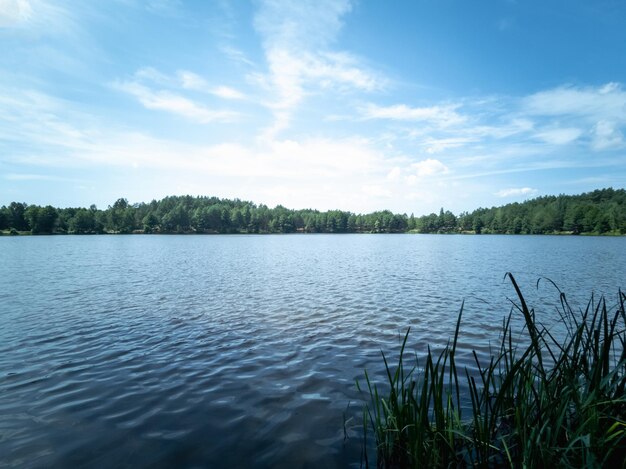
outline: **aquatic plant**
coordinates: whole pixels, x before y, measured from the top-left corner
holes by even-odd
[[[499,345],[486,364],[473,352],[476,370],[458,370],[455,358],[463,311],[462,306],[451,342],[437,355],[429,348],[423,363],[408,364],[405,351],[410,328],[404,336],[397,365],[392,367],[383,351],[382,356],[386,372],[386,383],[374,384],[366,370],[365,381],[371,402],[363,410],[364,445],[373,440],[376,444],[377,466],[386,468],[431,467],[626,467],[626,315],[625,311],[626,295],[620,291],[616,307],[608,307],[604,296],[598,302],[592,297],[583,312],[575,313],[561,291],[559,311],[564,331],[560,338],[537,321],[534,310],[529,308],[514,277],[508,273],[519,301],[503,321]],[[523,337],[514,336],[511,320],[514,313],[523,315]],[[470,405],[463,407],[461,397],[466,396],[468,388]],[[365,449],[365,466],[370,466]],[[370,428],[374,439],[367,439]]]

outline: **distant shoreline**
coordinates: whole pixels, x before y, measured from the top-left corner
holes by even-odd
[[[616,233],[579,233],[565,232],[543,233],[488,233],[462,232],[424,233],[415,231],[393,232],[296,232],[283,233],[269,232],[252,233],[240,232],[230,233],[208,232],[152,232],[148,233],[139,231],[128,233],[111,232],[93,233],[68,233],[64,232],[46,233],[32,233],[29,231],[20,231],[12,234],[9,230],[0,230],[0,237],[36,237],[69,236],[129,236],[144,235],[167,236],[181,235],[184,236],[237,236],[256,235],[260,236],[273,235],[286,235],[290,236],[305,235],[371,235],[434,235],[457,236],[512,236],[531,237],[535,236],[540,237],[552,236],[565,237],[624,237],[626,234]]]
[[[57,208],[50,205],[42,206],[16,202],[0,207],[0,230],[7,234],[31,233],[36,234],[148,233],[181,234],[352,233],[491,234],[606,235],[626,235],[626,190],[608,188],[578,195],[544,196],[518,203],[512,203],[498,207],[482,208],[456,215],[442,207],[439,212],[420,216],[383,210],[362,214],[342,210],[290,209],[280,205],[273,208],[247,201],[204,196],[170,196],[147,203],[131,203],[122,197],[105,209],[79,207]]]

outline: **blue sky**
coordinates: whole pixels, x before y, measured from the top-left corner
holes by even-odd
[[[270,0],[242,1],[112,0],[106,1],[0,0],[0,205],[14,201],[61,206],[107,206],[122,196],[135,203],[171,195],[213,195],[293,208],[341,209],[362,212],[384,209],[422,215],[444,207],[455,212],[527,199],[538,195],[582,192],[604,187],[624,188],[626,184],[626,3],[619,1],[495,1]]]

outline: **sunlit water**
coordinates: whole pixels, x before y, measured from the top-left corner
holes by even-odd
[[[582,308],[593,290],[615,304],[619,287],[626,287],[626,238],[499,236],[378,235],[199,236],[132,236],[0,237],[0,466],[57,467],[359,467],[361,455],[360,410],[365,398],[354,386],[366,367],[375,379],[382,379],[381,349],[396,353],[402,334],[411,326],[409,349],[422,354],[428,345],[441,348],[453,332],[461,302],[465,303],[458,361],[472,368],[471,349],[483,356],[498,338],[498,329],[516,294],[504,274],[511,270],[542,321],[554,321],[558,294],[548,282],[535,283],[541,276],[552,279]]]

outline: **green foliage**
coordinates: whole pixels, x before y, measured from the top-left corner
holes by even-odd
[[[16,229],[18,231],[26,231],[30,229],[25,217],[25,213],[27,206],[25,203],[12,202],[8,207],[8,223],[9,227]]]
[[[158,229],[159,221],[155,214],[153,212],[149,212],[142,220],[143,225],[143,229],[145,233],[153,233]]]
[[[93,209],[87,209],[81,208],[76,210],[72,217],[69,219],[68,226],[68,231],[77,234],[85,234],[98,233],[102,232],[103,227],[97,218],[97,211]]]
[[[31,205],[25,210],[24,215],[33,234],[48,234],[53,232],[58,218],[58,213],[56,209],[49,205],[42,207]]]
[[[592,298],[584,312],[576,315],[561,292],[561,316],[566,332],[562,341],[537,322],[534,310],[529,308],[513,276],[508,274],[520,301],[503,322],[499,347],[487,363],[482,363],[474,352],[477,372],[459,371],[454,361],[463,308],[460,313],[452,342],[437,356],[429,349],[423,366],[406,364],[404,353],[409,332],[405,335],[396,369],[392,369],[383,353],[387,382],[380,388],[372,382],[365,371],[365,380],[372,403],[364,408],[364,430],[374,430],[378,467],[624,467],[626,448],[626,311],[626,296],[620,291],[617,308],[611,310],[603,297],[598,303]],[[511,318],[515,311],[523,316],[525,337],[520,337],[512,331]],[[469,389],[471,408],[462,408],[460,388]]]
[[[130,206],[127,200],[123,198],[121,198],[116,201],[112,207],[110,206],[107,211],[106,226],[109,231],[120,233],[130,233],[137,228],[139,224],[135,219],[136,211],[136,207]]]
[[[15,202],[0,208],[0,229],[14,228],[19,231],[31,231],[35,233],[130,233],[134,232],[155,233],[400,233],[411,231],[426,233],[455,233],[464,232],[510,234],[538,234],[567,232],[574,234],[626,234],[626,190],[604,189],[576,196],[550,196],[488,209],[480,208],[470,213],[464,212],[457,216],[442,208],[439,212],[419,217],[395,214],[388,210],[359,214],[337,210],[322,212],[310,209],[293,210],[280,206],[273,208],[237,199],[231,200],[212,197],[170,196],[158,201],[154,200],[149,203],[131,204],[123,197],[105,210],[99,210],[93,205],[88,209],[43,207]]]
[[[5,230],[11,227],[9,225],[10,214],[8,210],[5,206],[1,207],[0,208],[0,230]]]
[[[423,233],[445,233],[473,231],[477,234],[485,233],[500,234],[551,234],[555,233],[588,234],[626,234],[626,193],[624,189],[614,190],[609,188],[573,196],[564,195],[539,197],[522,203],[514,203],[488,209],[480,208],[470,213],[461,213],[458,218],[451,213],[442,209],[438,216],[434,213],[417,218],[414,222],[416,230]]]

